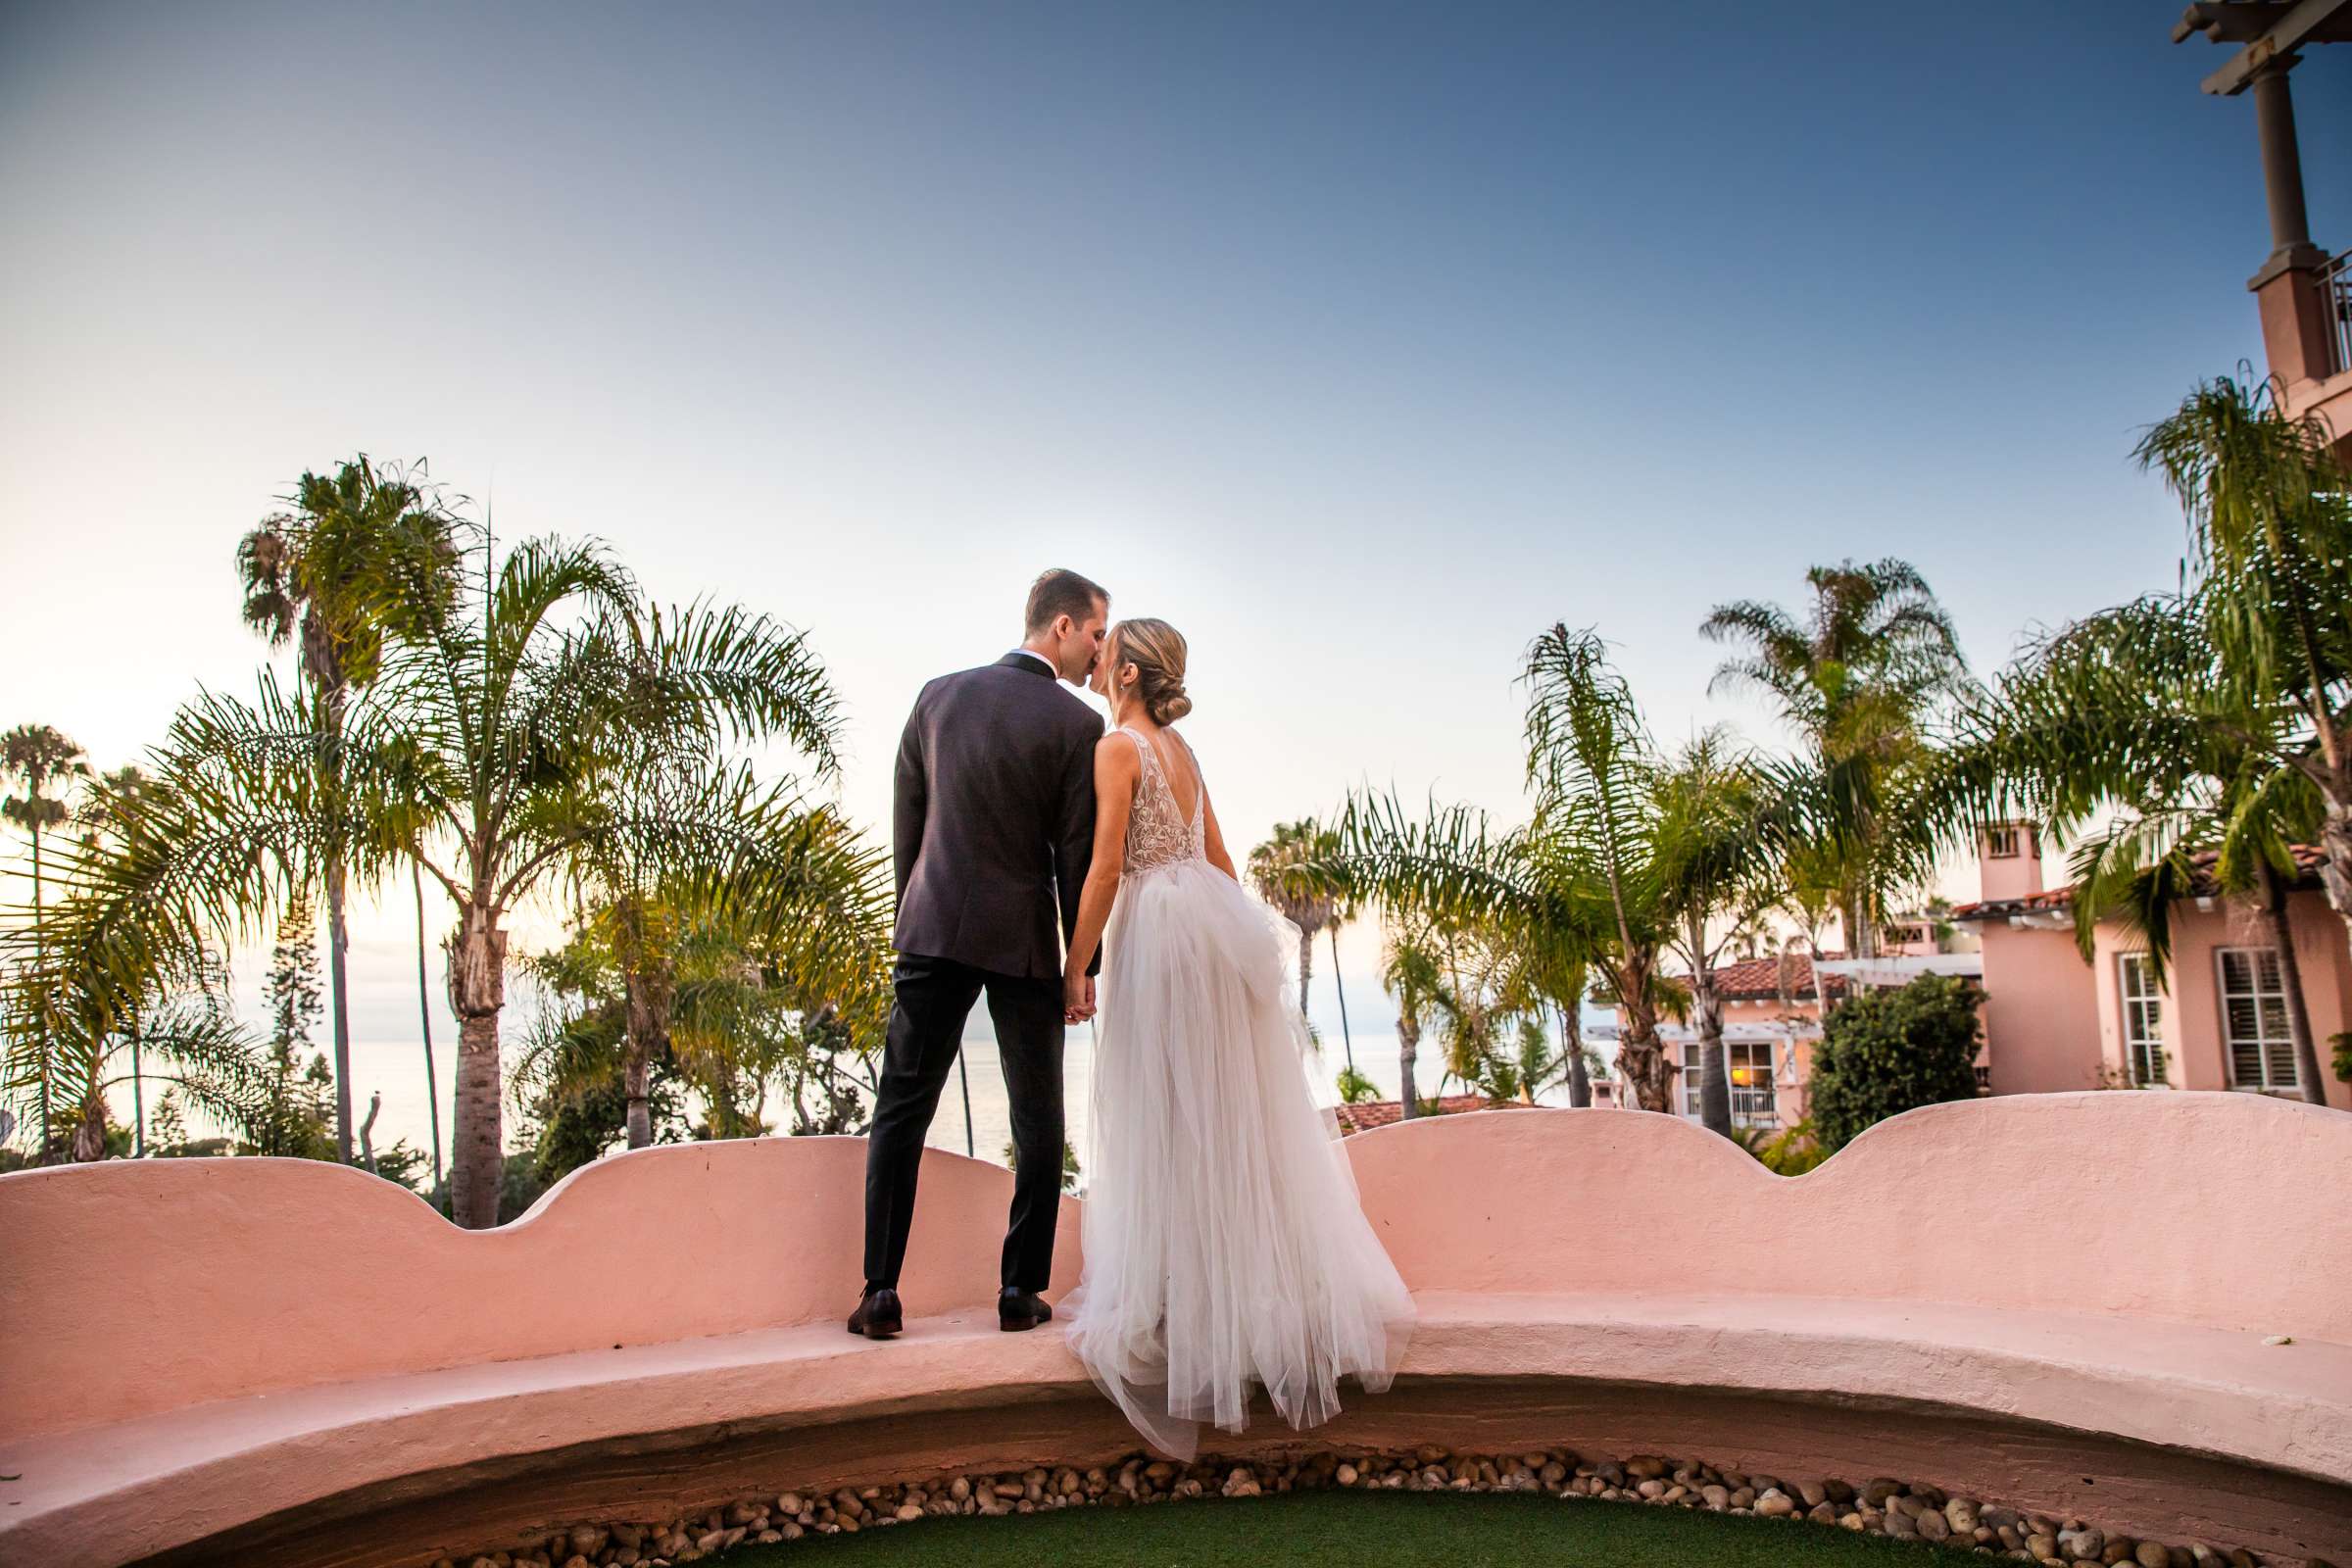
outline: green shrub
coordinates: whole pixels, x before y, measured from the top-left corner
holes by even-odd
[[[1369,1078],[1350,1065],[1342,1069],[1337,1078],[1337,1089],[1344,1103],[1353,1104],[1379,1100],[1379,1091]]]
[[[1785,1176],[1800,1175],[1820,1165],[1830,1155],[1817,1137],[1813,1118],[1807,1117],[1770,1137],[1752,1151],[1768,1169]]]
[[[1833,1153],[1876,1122],[1917,1106],[1977,1097],[1974,1062],[1979,1041],[1982,990],[1966,977],[1927,974],[1900,988],[1861,990],[1835,1007],[1824,1022],[1824,1040],[1815,1056],[1810,1086],[1812,1116],[1822,1150]]]

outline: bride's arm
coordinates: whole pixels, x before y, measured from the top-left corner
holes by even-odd
[[[1204,783],[1204,855],[1211,864],[1238,883],[1240,879],[1223,840],[1212,801],[1205,798]]]
[[[1076,920],[1064,965],[1065,1017],[1077,1022],[1092,1014],[1092,1003],[1086,971],[1101,941],[1121,879],[1128,820],[1141,765],[1134,744],[1120,731],[1112,731],[1099,742],[1095,752],[1096,825],[1093,852],[1080,896]]]

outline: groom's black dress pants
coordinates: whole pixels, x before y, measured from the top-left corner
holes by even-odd
[[[907,1245],[923,1142],[956,1056],[970,1008],[985,990],[1000,1048],[1016,1156],[1014,1191],[1003,1258],[1002,1284],[1037,1293],[1048,1285],[1058,1211],[1065,1141],[1062,1067],[1064,1028],[1061,980],[1000,975],[946,958],[901,955],[894,970],[895,1002],[888,1028],[876,1111],[868,1144],[864,1269],[868,1287],[897,1287]]]

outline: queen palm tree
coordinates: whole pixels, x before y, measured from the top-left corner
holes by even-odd
[[[2180,503],[2188,528],[2188,574],[2226,707],[2266,719],[2250,736],[2264,774],[2292,772],[2294,793],[2316,803],[2321,881],[2352,943],[2352,470],[2330,445],[2334,434],[2316,415],[2290,419],[2278,404],[2275,387],[2222,378],[2197,386],[2173,415],[2149,428],[2133,452],[2143,466],[2160,474]]]
[[[526,963],[558,1003],[542,1016],[512,1075],[518,1092],[585,1102],[621,1088],[623,1141],[634,1149],[650,1141],[652,1116],[640,1116],[632,1030],[649,1034],[647,1061],[700,1088],[710,1105],[711,1136],[748,1136],[765,1130],[765,1100],[771,1082],[781,1088],[794,1133],[861,1131],[860,1102],[875,1088],[870,1070],[858,1074],[878,1053],[889,1009],[887,896],[879,856],[870,856],[846,894],[862,913],[858,958],[845,968],[838,940],[806,941],[808,929],[844,915],[784,922],[703,898],[677,913],[675,938],[659,954],[666,1008],[653,1024],[636,1015],[647,984],[626,974],[612,935],[623,928],[607,907],[589,907],[564,949]]]
[[[1440,1010],[1444,977],[1432,921],[1399,919],[1390,921],[1383,950],[1383,983],[1396,1001],[1400,1081],[1400,1115],[1409,1120],[1421,1115],[1416,1078],[1419,1044],[1423,1030]]]
[[[1718,606],[1699,628],[1710,641],[1746,645],[1747,652],[1719,665],[1710,690],[1752,688],[1775,700],[1783,719],[1801,737],[1818,794],[1830,811],[1825,835],[1838,862],[1840,911],[1848,948],[1856,957],[1876,956],[1877,928],[1891,891],[1918,874],[1925,850],[1915,814],[1900,804],[1932,747],[1935,717],[1966,688],[1966,669],[1952,625],[1921,574],[1907,563],[1890,559],[1867,564],[1847,562],[1807,571],[1813,599],[1802,624],[1779,606],[1748,600]]]
[[[1248,876],[1260,897],[1298,928],[1299,947],[1299,1003],[1302,1019],[1307,1015],[1307,991],[1311,973],[1313,937],[1333,922],[1338,906],[1335,891],[1298,872],[1326,857],[1331,849],[1326,836],[1312,819],[1277,824],[1271,837],[1251,849],[1247,863]],[[1352,1067],[1350,1042],[1347,1061]]]
[[[507,912],[544,881],[590,860],[662,866],[686,880],[726,874],[735,893],[755,899],[800,874],[800,865],[743,858],[760,835],[741,832],[750,788],[741,772],[711,770],[700,792],[681,793],[652,808],[616,786],[620,771],[662,755],[709,758],[722,741],[784,738],[809,758],[820,778],[837,773],[840,719],[833,695],[803,634],[739,609],[697,606],[660,614],[639,606],[632,581],[600,548],[535,540],[514,550],[484,581],[480,604],[412,620],[383,681],[387,689],[370,750],[454,849],[442,858],[417,823],[400,842],[459,906],[450,963],[452,1004],[460,1019],[458,1112],[452,1167],[453,1213],[463,1225],[495,1225],[502,1158],[498,1019],[503,1008]]]
[[[1700,1070],[1699,1100],[1702,1125],[1728,1138],[1733,1134],[1720,1004],[1713,970],[1761,906],[1773,899],[1779,867],[1770,816],[1775,805],[1765,769],[1734,747],[1720,730],[1710,730],[1697,736],[1657,775],[1659,885],[1673,926],[1669,944],[1685,964],[1689,980],[1689,1025]]]
[[[136,765],[129,765],[100,774],[74,813],[85,847],[94,849],[109,841],[120,842],[138,829],[142,815],[153,800],[154,782]],[[133,1153],[136,1158],[145,1154],[146,1129],[142,1046],[139,1021],[135,1014],[127,1022],[133,1102]],[[102,1138],[103,1104],[84,1100],[85,1127],[95,1118]]]
[[[583,841],[580,873],[604,895],[584,927],[611,955],[623,1002],[622,1068],[629,1148],[652,1142],[649,1072],[654,1058],[671,1050],[689,1069],[706,1064],[714,1091],[733,1083],[737,1047],[773,1032],[754,1029],[739,1041],[730,1026],[760,1023],[774,1011],[747,1005],[773,989],[756,975],[792,976],[798,990],[844,1003],[870,983],[887,945],[885,857],[828,806],[813,807],[756,781],[748,770],[665,766],[650,757],[620,784],[631,815],[648,820],[666,815],[704,821],[712,840],[733,833],[735,855],[764,870],[750,893],[713,899],[707,888],[671,877],[628,839]],[[688,961],[700,957],[699,980]],[[729,1000],[748,1004],[730,1012]]]
[[[704,814],[700,798],[660,815],[636,815],[610,788],[614,767],[646,754],[646,737],[664,737],[687,756],[709,756],[715,741],[781,736],[812,759],[819,777],[836,772],[838,718],[818,686],[815,662],[801,635],[741,611],[693,608],[652,622],[626,574],[600,547],[530,541],[476,573],[481,592],[446,601],[416,580],[441,564],[413,558],[391,562],[382,590],[389,630],[380,670],[342,710],[331,786],[317,761],[327,742],[316,701],[284,691],[266,673],[253,703],[210,694],[183,708],[155,762],[177,807],[177,831],[148,835],[149,852],[104,876],[76,921],[71,979],[105,1004],[115,1000],[113,943],[188,953],[220,929],[250,929],[332,863],[368,882],[412,858],[459,907],[450,964],[451,1000],[461,1025],[452,1216],[471,1228],[496,1224],[503,1168],[500,1045],[508,916],[518,903],[592,853],[626,854],[755,902],[796,868],[746,858],[736,818]],[[673,640],[677,658],[649,659],[649,638]]]
[[[51,906],[45,936],[19,929],[1,939],[14,953],[7,1006],[6,1088],[13,1097],[28,1088],[68,1090],[75,1111],[69,1152],[78,1162],[105,1158],[108,1092],[127,1080],[141,1097],[146,1079],[156,1077],[231,1129],[250,1125],[264,1102],[261,1055],[225,1006],[226,968],[218,952],[201,941],[151,943],[139,901],[106,902],[104,896],[123,867],[141,863],[176,819],[169,790],[137,768],[122,768],[93,780],[74,815],[83,832],[58,845],[51,875],[64,897]]]
[[[25,829],[30,841],[32,895],[30,917],[36,951],[40,948],[43,911],[42,833],[64,824],[70,811],[66,795],[49,793],[53,785],[68,785],[90,774],[80,747],[48,725],[21,725],[0,736],[0,774],[24,791],[0,801],[0,815]],[[49,1073],[44,1063],[37,1080],[37,1135],[33,1162],[46,1163],[51,1142],[52,1094]]]
[[[1534,819],[1519,829],[1497,830],[1470,807],[1436,807],[1416,820],[1391,799],[1361,796],[1349,800],[1325,875],[1358,899],[1378,899],[1386,908],[1491,928],[1515,951],[1532,992],[1563,1006],[1581,1003],[1588,973],[1626,1015],[1618,1065],[1643,1109],[1673,1111],[1675,1072],[1657,1037],[1659,1019],[1689,1008],[1687,984],[1663,972],[1662,959],[1678,942],[1688,943],[1691,910],[1720,911],[1750,862],[1769,863],[1792,840],[1819,829],[1819,808],[1784,778],[1767,790],[1753,763],[1735,768],[1717,744],[1678,769],[1659,757],[1635,700],[1595,634],[1556,625],[1536,640],[1527,657],[1526,778],[1535,802]],[[1573,1073],[1582,1042],[1563,1039]]]
[[[387,634],[386,585],[397,579],[407,592],[451,596],[456,590],[457,547],[436,497],[396,466],[375,465],[364,453],[327,475],[306,470],[289,499],[294,510],[270,514],[242,538],[236,561],[245,591],[241,617],[274,648],[299,637],[298,669],[318,700],[322,786],[331,793],[341,764],[339,741],[348,705],[381,670]],[[329,927],[328,961],[339,1157],[349,1164],[353,1151],[347,924],[348,868],[336,858],[320,867]]]
[[[2100,920],[2113,917],[2143,934],[2159,984],[2171,959],[2171,910],[2178,900],[2217,888],[2250,906],[2278,952],[2298,1083],[2305,1098],[2324,1103],[2325,1089],[2284,897],[2301,872],[2293,848],[2315,836],[2328,808],[2311,776],[2297,766],[2308,731],[2291,695],[2249,704],[2249,683],[2232,677],[2211,636],[2213,611],[2194,595],[2157,595],[2100,612],[2037,642],[1964,714],[1962,732],[1945,766],[1943,819],[1954,838],[1985,817],[2022,809],[2043,818],[2064,838],[2106,816],[2076,856],[2074,914],[2079,944],[2089,958]]]
[[[1535,818],[1523,827],[1500,831],[1474,808],[1434,804],[1417,818],[1392,797],[1350,797],[1325,873],[1359,901],[1375,899],[1392,911],[1459,922],[1490,922],[1502,929],[1530,960],[1555,975],[1588,963],[1624,1009],[1627,1023],[1619,1054],[1620,1065],[1644,1109],[1672,1110],[1672,1070],[1656,1038],[1657,1021],[1673,991],[1658,963],[1669,933],[1656,880],[1654,753],[1630,691],[1610,665],[1597,636],[1558,625],[1539,637],[1527,657],[1526,777],[1535,801]]]

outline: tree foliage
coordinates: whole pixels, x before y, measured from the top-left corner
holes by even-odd
[[[1974,1098],[1979,1094],[1974,1064],[1980,1041],[1981,989],[1964,977],[1928,974],[1898,988],[1863,989],[1839,1004],[1824,1020],[1824,1038],[1814,1056],[1809,1098],[1820,1148],[1833,1153],[1873,1124],[1921,1105]]]

